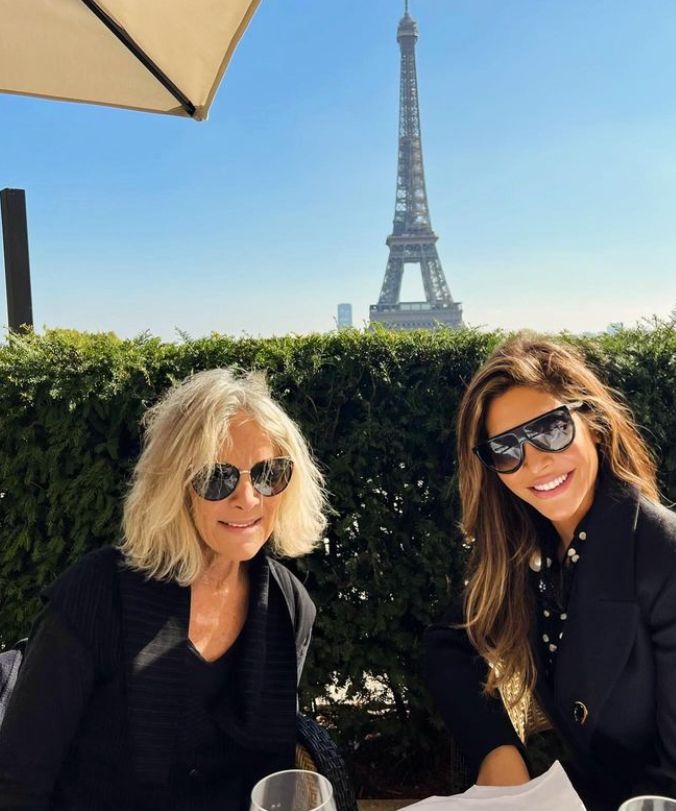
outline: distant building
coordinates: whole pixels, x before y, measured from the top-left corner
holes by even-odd
[[[353,325],[352,320],[352,305],[349,303],[339,303],[337,310],[337,319],[338,329],[350,328]]]

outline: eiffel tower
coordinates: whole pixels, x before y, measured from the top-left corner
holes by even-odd
[[[459,327],[463,325],[461,304],[452,299],[436,248],[437,236],[432,229],[428,206],[423,165],[415,51],[418,34],[417,24],[409,14],[406,0],[404,14],[398,25],[397,38],[401,53],[399,138],[397,183],[393,232],[385,241],[389,248],[389,257],[378,303],[370,306],[370,323],[379,322],[391,329],[435,329],[441,326]],[[405,264],[417,264],[420,268],[426,300],[422,302],[400,302],[400,294]]]

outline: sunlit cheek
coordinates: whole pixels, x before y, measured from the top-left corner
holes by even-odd
[[[210,535],[212,535],[217,522],[214,510],[210,509],[212,503],[199,499],[194,499],[192,506],[192,515],[196,530],[202,539],[207,540]]]
[[[279,508],[279,497],[272,497],[265,505],[263,516],[263,520],[265,539],[267,540],[273,532],[275,522]]]

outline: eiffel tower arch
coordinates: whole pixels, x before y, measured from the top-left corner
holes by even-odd
[[[393,229],[386,242],[390,252],[378,303],[370,306],[370,322],[383,324],[392,329],[434,329],[440,326],[462,327],[462,305],[452,298],[436,248],[437,236],[432,229],[427,198],[423,163],[415,49],[418,33],[417,24],[409,14],[407,0],[405,0],[405,10],[396,33],[401,52],[399,138],[397,182]],[[414,302],[400,302],[403,273],[407,264],[419,265],[426,301]]]

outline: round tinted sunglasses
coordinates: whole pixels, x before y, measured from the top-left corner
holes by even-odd
[[[193,479],[192,484],[196,493],[203,498],[210,501],[222,500],[230,496],[235,490],[242,475],[248,474],[254,489],[261,495],[266,497],[278,495],[285,490],[289,483],[293,472],[293,461],[287,457],[277,457],[260,461],[247,470],[241,470],[233,465],[226,463],[217,463],[209,477],[204,473],[200,473]]]
[[[575,424],[571,412],[586,407],[584,402],[576,402],[558,407],[537,417],[495,436],[476,446],[473,450],[486,467],[498,473],[505,474],[516,472],[524,463],[524,444],[528,442],[539,450],[549,452],[560,452],[569,447],[575,439]]]

